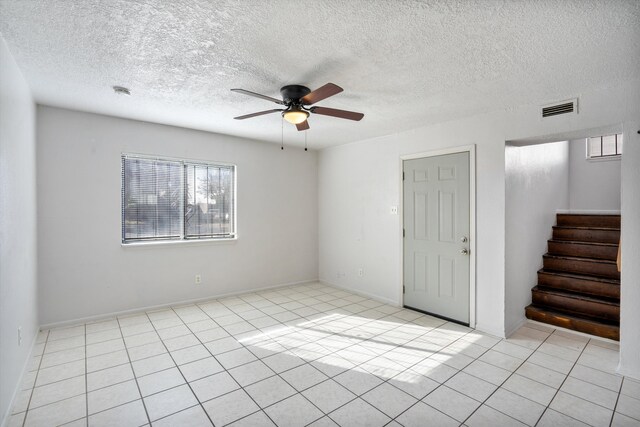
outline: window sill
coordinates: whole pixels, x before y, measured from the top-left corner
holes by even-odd
[[[599,157],[591,158],[585,159],[589,162],[600,162],[617,161],[621,161],[622,155],[618,155],[614,156]]]
[[[121,248],[154,248],[174,246],[210,245],[223,244],[232,244],[239,240],[237,236],[231,238],[209,239],[177,240],[155,241],[150,241],[126,243],[121,243]]]

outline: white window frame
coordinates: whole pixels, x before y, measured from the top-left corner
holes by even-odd
[[[589,137],[587,137],[585,141],[585,146],[586,160],[596,162],[603,161],[620,160],[622,155],[622,146],[624,141],[622,133],[615,133],[611,134]],[[603,146],[602,139],[609,136],[615,136],[616,138],[616,154],[604,155],[592,155],[590,151],[590,140],[593,138],[601,138],[601,154]],[[620,138],[620,146],[617,142]]]
[[[237,205],[237,165],[232,163],[192,159],[150,155],[134,153],[121,153],[121,168],[124,167],[123,159],[137,159],[153,161],[164,161],[181,163],[184,172],[184,167],[190,165],[207,166],[211,166],[215,167],[219,166],[230,167],[233,169],[233,201],[232,214],[233,230],[228,236],[220,237],[185,238],[185,206],[186,189],[185,174],[181,173],[181,180],[180,184],[183,190],[180,200],[181,221],[180,222],[180,239],[164,239],[160,238],[156,239],[151,238],[143,240],[125,240],[124,231],[124,200],[125,196],[124,179],[124,170],[121,170],[121,246],[126,247],[157,245],[177,245],[223,242],[232,242],[238,240]]]

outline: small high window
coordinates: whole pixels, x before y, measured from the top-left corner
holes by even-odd
[[[169,240],[219,239],[236,238],[235,216],[235,166],[182,160],[153,158],[124,154],[122,158],[122,243]]]
[[[603,136],[591,137],[587,139],[587,159],[611,158],[622,154],[623,136],[622,134],[615,134]]]

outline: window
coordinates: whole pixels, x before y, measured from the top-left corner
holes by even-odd
[[[587,139],[587,159],[608,158],[622,155],[622,143],[623,141],[622,134],[614,134],[605,136],[591,137]]]
[[[122,243],[128,243],[150,241],[212,239],[234,238],[236,234],[235,227],[235,166],[179,160],[153,158],[124,154],[122,158]]]

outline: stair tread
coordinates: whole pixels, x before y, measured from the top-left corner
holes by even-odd
[[[575,214],[556,214],[557,225],[578,226],[585,227],[602,227],[607,228],[611,227],[620,228],[621,215]]]
[[[620,280],[601,276],[586,275],[555,270],[549,270],[544,268],[537,271],[541,273],[566,277],[575,279],[584,280],[595,281],[600,282],[609,283],[613,285],[620,285]]]
[[[560,259],[565,259],[575,261],[581,261],[598,263],[611,264],[616,264],[616,260],[609,260],[597,258],[578,257],[566,255],[556,255],[547,253],[542,256],[544,257]]]
[[[553,228],[569,229],[590,230],[595,230],[612,231],[610,230],[620,231],[620,228],[616,227],[604,227],[584,226],[580,226],[558,225],[554,225]]]
[[[552,236],[548,241],[548,252],[543,255],[543,268],[538,271],[538,285],[532,288],[532,303],[525,308],[526,317],[541,322],[619,341],[620,287],[620,280],[615,258],[618,252],[621,221],[621,214],[562,213],[557,215],[557,224],[553,226]]]
[[[597,242],[591,241],[569,240],[553,239],[549,239],[548,242],[550,242],[562,244],[576,244],[596,246],[616,247],[620,246],[616,243]]]
[[[596,303],[600,303],[615,306],[620,306],[619,300],[609,298],[601,297],[596,297],[577,292],[561,290],[550,288],[544,286],[536,285],[532,290],[534,291],[566,297]]]
[[[560,216],[580,216],[601,217],[621,217],[621,214],[617,213],[586,213],[574,212],[560,212],[555,215]]]
[[[575,319],[583,322],[590,323],[596,325],[603,325],[609,327],[615,328],[619,328],[619,322],[609,321],[602,319],[596,319],[589,317],[582,316],[578,314],[572,313],[568,313],[561,311],[538,306],[533,304],[529,305],[525,309],[535,310],[539,312],[549,313],[549,314],[561,317],[565,317],[569,319]]]

